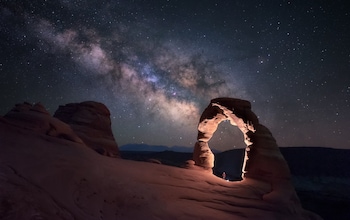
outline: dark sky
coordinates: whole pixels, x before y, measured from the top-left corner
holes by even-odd
[[[1,97],[0,114],[4,115],[14,104],[26,101],[33,103],[40,102],[53,114],[59,105],[90,100],[102,102],[110,109],[114,135],[119,145],[130,143],[141,143],[167,145],[193,146],[196,140],[197,126],[200,114],[213,98],[226,96],[249,100],[255,113],[259,116],[260,122],[269,128],[280,146],[322,146],[340,148],[350,148],[350,10],[345,1],[214,1],[192,0],[133,1],[67,0],[5,1],[0,2],[0,78]],[[213,148],[223,150],[244,146],[243,137],[238,129],[223,122],[209,144]]]

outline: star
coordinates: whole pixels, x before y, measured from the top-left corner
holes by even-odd
[[[350,139],[345,134],[348,129],[350,104],[349,49],[349,14],[343,4],[298,2],[264,3],[253,1],[204,1],[200,3],[179,1],[160,1],[146,2],[137,0],[134,5],[124,1],[103,2],[55,1],[26,1],[1,3],[0,14],[1,32],[0,37],[0,60],[1,116],[17,103],[25,101],[43,103],[52,114],[62,104],[92,100],[104,103],[110,109],[114,135],[119,145],[130,143],[142,143],[171,146],[175,145],[193,147],[196,137],[199,116],[211,99],[224,96],[249,100],[262,123],[270,128],[280,146],[325,146],[339,148],[350,148]],[[245,147],[241,135],[224,124],[212,138],[219,150],[230,149],[234,146]]]

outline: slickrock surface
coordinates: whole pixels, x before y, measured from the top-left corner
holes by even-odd
[[[41,105],[20,104],[5,116],[0,118],[0,219],[18,220],[29,219],[80,220],[125,219],[212,219],[225,220],[230,219],[241,220],[246,219],[293,220],[320,219],[316,214],[302,209],[298,201],[290,202],[293,195],[293,187],[284,183],[279,188],[262,178],[258,178],[247,176],[242,181],[230,182],[216,176],[191,162],[187,164],[198,169],[188,169],[173,167],[152,163],[131,161],[102,156],[86,146],[67,124],[49,115]],[[83,108],[82,113],[72,116],[77,125],[82,126],[90,123],[95,131],[99,125],[106,124],[106,116],[108,112],[102,115],[91,110],[94,105],[89,104]],[[247,171],[256,172],[258,162],[252,163]],[[262,134],[267,135],[266,130],[262,130]],[[258,172],[257,177],[265,176]],[[277,176],[274,170],[272,177]],[[263,160],[274,159],[268,157]],[[204,164],[210,167],[211,163]],[[80,108],[75,106],[69,108]]]

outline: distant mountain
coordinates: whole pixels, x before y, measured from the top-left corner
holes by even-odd
[[[169,150],[169,147],[161,145],[157,145],[139,144],[127,144],[119,147],[119,150],[122,151],[145,151],[158,152],[165,151]]]
[[[127,144],[119,147],[119,150],[122,151],[134,151],[153,152],[172,151],[177,152],[192,153],[193,151],[193,147],[179,146],[172,146],[170,147],[162,145],[157,145],[139,144]],[[213,153],[218,153],[221,152],[215,149],[212,149]]]
[[[304,176],[322,176],[345,177],[350,178],[350,150],[346,149],[340,149],[320,147],[280,147],[281,152],[287,161],[293,175]]]

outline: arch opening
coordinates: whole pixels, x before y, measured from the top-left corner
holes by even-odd
[[[246,146],[244,142],[244,136],[242,132],[235,126],[231,124],[229,120],[222,120],[218,125],[217,130],[213,134],[212,138],[207,142],[211,149],[222,151],[219,153],[215,153],[215,158],[213,170],[213,174],[219,177],[221,177],[229,181],[238,181],[242,179],[241,176],[244,157],[244,150]]]
[[[219,123],[217,128],[212,137],[208,142],[209,145],[211,149],[214,149],[219,151],[222,152],[234,149],[241,149],[246,147],[245,143],[244,142],[244,136],[243,134],[237,127],[230,124],[229,120],[224,120],[220,123]]]

